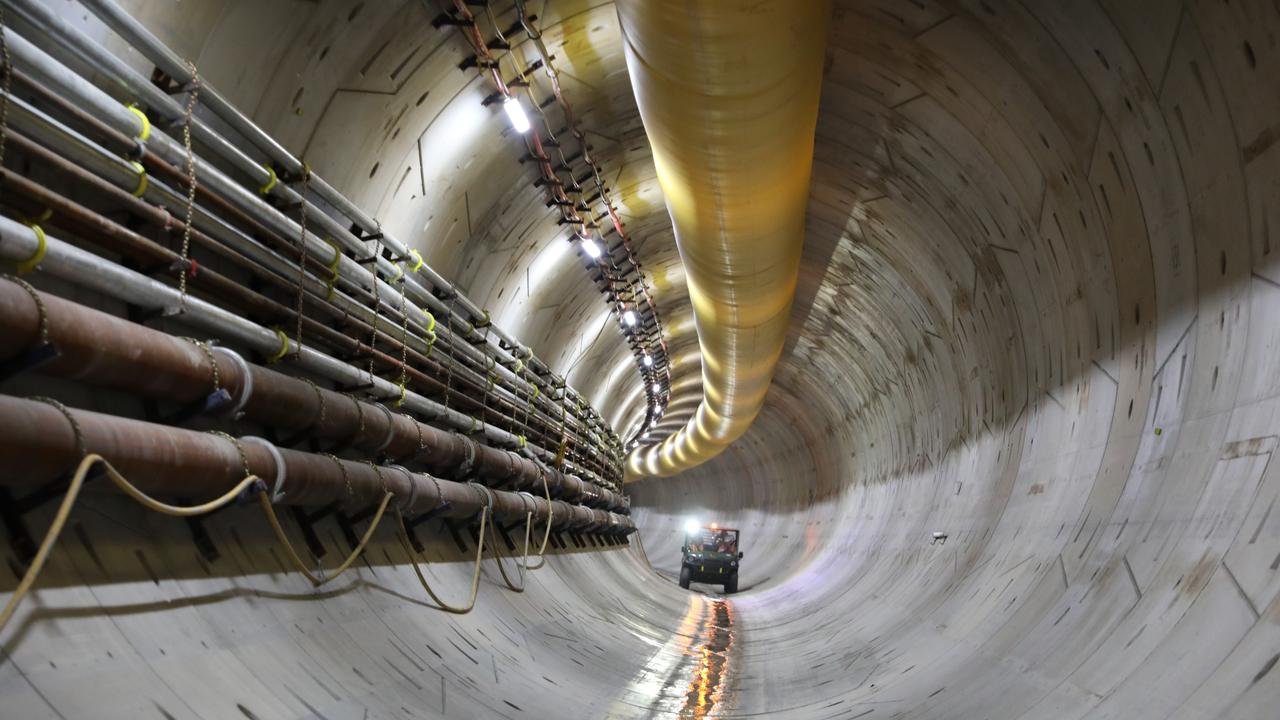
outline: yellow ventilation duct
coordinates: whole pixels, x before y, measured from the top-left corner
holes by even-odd
[[[617,4],[631,78],[682,258],[701,348],[703,399],[690,423],[660,444],[633,451],[627,462],[627,478],[673,475],[714,457],[745,432],[761,409],[783,346],[798,277],[830,3],[812,0],[619,0]]]

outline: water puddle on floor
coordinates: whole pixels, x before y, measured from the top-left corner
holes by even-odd
[[[692,673],[682,707],[677,716],[683,720],[699,720],[709,717],[718,704],[722,703],[727,685],[730,654],[734,643],[733,612],[729,602],[722,600],[710,600],[702,617],[695,641],[686,652],[693,660]]]

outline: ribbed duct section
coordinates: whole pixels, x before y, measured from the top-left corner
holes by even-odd
[[[657,445],[638,449],[627,460],[627,478],[672,475],[713,458],[747,430],[763,405],[785,339],[800,263],[824,54],[830,8],[826,1],[693,3],[677,0],[622,0],[617,2],[630,74],[683,261],[701,349],[703,400],[686,426]]]

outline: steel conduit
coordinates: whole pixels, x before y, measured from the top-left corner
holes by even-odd
[[[35,74],[38,79],[61,91],[76,102],[92,106],[116,133],[136,134],[138,117],[17,34],[9,33],[15,62]],[[13,121],[50,147],[71,145],[76,162],[128,189],[136,183],[136,173],[125,161],[94,152],[101,148],[58,125],[19,99],[13,98]],[[237,185],[227,176],[197,158],[202,188],[215,187],[234,205],[245,209],[252,221],[269,226],[288,237],[298,236],[298,225]],[[270,250],[258,246],[231,226],[197,206],[197,216],[213,235],[280,272],[291,272],[289,261]],[[519,387],[527,382],[502,363],[494,363],[469,342],[456,342],[456,350],[478,368],[491,367],[493,372]],[[339,256],[342,282],[350,285],[347,278],[360,278],[377,284],[386,296],[395,296],[397,290],[348,258]],[[334,299],[362,318],[366,313],[384,332],[394,332],[400,327],[397,318],[383,318],[338,291]],[[183,152],[181,145],[157,131],[152,134],[146,146],[157,149],[158,157],[181,163]],[[185,199],[178,193],[153,180],[148,187],[147,196],[179,213]],[[590,435],[590,422],[584,423],[581,418],[570,417],[569,427],[583,438],[583,445],[598,454],[602,463],[607,454]],[[332,252],[317,235],[307,234],[311,254],[316,257],[325,257]],[[358,240],[339,228],[332,235],[346,239],[350,247],[361,247]],[[434,312],[445,312],[445,305],[435,297],[427,296]],[[537,401],[546,412],[555,412],[548,395]],[[500,386],[494,390],[515,403],[520,400]],[[308,275],[308,283],[322,290],[323,282]],[[414,334],[415,348],[421,351],[427,346]],[[320,213],[312,214],[322,222],[327,217]],[[414,324],[418,323],[418,313],[410,313]],[[523,388],[527,396],[532,386]],[[355,287],[367,290],[362,283]]]
[[[18,125],[28,129],[35,136],[51,144],[67,141],[78,161],[89,165],[100,174],[110,176],[113,171],[120,171],[127,187],[132,172],[124,162],[102,152],[95,152],[95,147],[90,141],[63,127],[18,98],[11,98],[11,119]],[[243,242],[236,246],[260,258],[265,252],[270,260],[287,265],[287,261],[270,251],[259,247],[250,242],[245,245],[246,238],[211,214],[210,219],[218,224],[220,239]],[[469,428],[472,421],[470,416],[449,410],[435,402],[423,399],[433,406],[432,415],[459,429]],[[486,423],[482,425],[489,441],[517,445],[515,436],[498,427]],[[180,208],[181,198],[157,181],[150,181],[146,194],[164,193],[175,213]],[[550,457],[553,453],[546,448],[537,448],[538,452]],[[197,205],[197,215],[203,215],[204,210]],[[312,348],[306,347],[303,354],[312,352]],[[413,398],[415,394],[411,392],[408,397]]]
[[[458,333],[480,343],[502,360],[494,370],[516,386],[539,385],[545,398],[550,398],[561,382],[539,358],[499,327],[491,327],[492,338],[474,328],[485,312],[426,264],[419,270],[431,286],[455,297],[447,304],[410,276],[407,280],[413,301],[427,304],[434,313],[459,328]],[[103,68],[106,75],[172,123],[181,120],[182,107],[62,17],[36,0],[2,0],[38,29],[84,60],[89,66]],[[87,6],[140,51],[179,82],[190,82],[190,69],[170,49],[114,3],[94,3]],[[296,176],[303,169],[299,162],[221,96],[203,77],[200,100],[237,132],[280,165],[283,171]],[[55,86],[86,99],[103,100],[103,94],[13,33],[17,62],[32,62],[28,69]],[[309,181],[312,190],[357,223],[366,234],[383,233],[383,243],[403,258],[409,248],[314,173]],[[191,123],[194,136],[249,177],[257,187],[269,181],[267,170],[197,118]],[[359,240],[347,228],[282,182],[271,190],[287,204],[308,203],[310,219],[350,249],[360,249]],[[95,104],[102,115],[117,120],[117,129],[128,128],[136,136],[138,118],[113,101]],[[611,444],[617,440],[597,412],[588,405],[582,418],[570,412],[570,426],[582,425],[607,434]],[[159,155],[174,163],[182,161],[181,145],[157,132],[151,136],[163,147],[156,148]],[[533,373],[519,378],[509,368],[518,360],[525,361]],[[378,266],[386,276],[396,274],[390,261],[379,259]],[[575,406],[584,400],[572,388],[563,389]],[[469,356],[478,352],[466,341],[458,349]],[[452,312],[454,304],[472,318],[468,321]],[[364,268],[350,268],[357,277],[363,277]]]
[[[301,432],[320,439],[342,441],[359,450],[426,465],[435,472],[456,473],[470,457],[472,467],[464,469],[478,477],[542,492],[538,465],[513,452],[478,444],[463,436],[434,428],[378,405],[318,387],[266,368],[233,360],[228,351],[214,356],[191,342],[39,291],[40,305],[17,283],[0,281],[0,362],[31,349],[39,340],[42,314],[50,340],[58,349],[60,356],[39,368],[41,373],[80,380],[95,386],[131,391],[146,397],[184,403],[200,401],[212,388],[215,362],[219,384],[232,395],[231,406],[241,406],[248,419],[279,429]],[[545,472],[552,495],[593,506],[626,511],[622,496],[575,477],[551,470]]]
[[[459,326],[455,332],[466,339],[454,348],[477,367],[488,367],[505,381],[526,394],[535,386],[543,389],[535,403],[552,412],[556,387],[564,387],[529,350],[492,328],[493,339],[453,313],[451,307],[454,301],[466,308],[468,302],[461,296],[447,304],[420,285],[412,274],[405,277],[410,300],[423,303],[451,325]],[[4,0],[31,22],[75,53],[84,54],[89,66],[104,65],[110,77],[126,86],[128,92],[149,100],[151,109],[170,121],[180,121],[183,111],[177,102],[157,91],[147,81],[41,4],[27,1]],[[15,33],[9,33],[15,62],[41,81],[91,108],[116,131],[132,136],[140,132],[140,118]],[[212,183],[254,219],[293,237],[298,234],[298,225],[197,157],[202,188]],[[347,249],[363,254],[363,244],[347,228],[302,198],[285,183],[278,183],[272,192],[289,205],[305,202],[312,209],[308,217]],[[193,132],[216,152],[259,184],[266,179],[265,170],[197,119],[192,124]],[[572,433],[583,433],[600,456],[608,455],[595,432],[606,432],[609,447],[614,447],[616,439],[597,413],[588,406],[584,415],[569,412],[568,427]],[[340,258],[342,283],[366,289],[365,283],[376,283],[383,292],[395,292],[378,276],[344,258]],[[146,143],[161,159],[180,164],[185,156],[181,144],[156,129]],[[420,268],[434,287],[454,295],[457,291],[424,266]],[[332,253],[313,232],[306,236],[317,258]],[[382,257],[377,263],[381,273],[392,278],[399,272],[392,262]],[[533,373],[515,373],[517,359],[527,361]],[[563,391],[576,407],[581,397],[566,387]],[[398,247],[388,235],[383,237],[388,247]],[[493,358],[480,351],[480,345],[493,353]],[[417,325],[417,313],[410,313]],[[473,320],[482,314],[476,309]],[[313,190],[318,179],[312,178]]]
[[[523,520],[531,505],[535,521],[545,521],[551,511],[558,529],[584,528],[595,532],[628,534],[635,529],[629,518],[556,500],[549,505],[545,499],[501,490],[484,491],[463,483],[440,479],[423,474],[282,448],[274,450],[262,442],[239,442],[239,448],[225,437],[70,408],[85,452],[101,454],[141,491],[158,496],[210,496],[225,492],[245,477],[240,449],[251,473],[267,480],[269,489],[277,476],[277,452],[286,465],[280,496],[282,504],[316,506],[336,502],[351,510],[376,504],[387,490],[394,494],[401,510],[409,515],[438,509],[439,516],[461,518],[475,516],[492,496],[494,516],[500,519]],[[42,402],[0,395],[0,450],[8,460],[0,469],[0,486],[29,487],[57,480],[82,459],[75,428],[60,409]]]
[[[85,380],[99,386],[121,387],[153,397],[186,402],[196,400],[207,386],[211,371],[200,357],[192,355],[196,347],[146,327],[68,303],[72,309],[55,323],[50,314],[51,334],[68,323],[78,331],[67,330],[57,342],[65,357],[45,367],[44,371]],[[237,403],[252,400],[246,414],[275,428],[294,430],[306,429],[322,439],[341,439],[362,450],[380,450],[395,458],[403,455],[392,451],[404,443],[407,451],[417,447],[420,437],[410,432],[394,447],[380,447],[387,437],[382,406],[357,401],[365,410],[352,413],[352,398],[309,386],[304,382],[264,368],[253,368],[252,372],[276,379],[260,382],[260,389],[246,399],[236,390]],[[0,187],[38,196],[37,207],[54,208],[62,221],[81,213],[87,226],[99,231],[110,227],[110,221],[0,168]],[[470,439],[423,425],[421,439],[433,448],[431,455],[418,458],[431,468],[454,468],[463,455],[459,447]],[[480,446],[477,469],[485,478],[500,479],[499,465],[520,465],[520,478],[530,487],[541,488],[535,463],[498,448]],[[189,366],[161,359],[142,374],[134,372],[133,365],[147,359],[136,353],[161,341],[141,342],[150,337],[160,337],[182,357],[196,357]],[[18,334],[0,335],[0,357],[7,356],[17,343],[34,338],[17,330],[12,323],[21,322],[35,328],[36,314],[22,320],[0,315],[0,328],[10,327]],[[91,374],[68,368],[67,358],[69,350],[80,350],[93,359]],[[220,363],[224,387],[235,388],[238,378],[236,366]],[[553,491],[562,484],[557,470],[548,471]],[[112,364],[106,361],[114,347],[125,360]],[[0,282],[0,314],[14,310],[4,310],[5,287]],[[26,149],[26,142],[11,133],[8,141]],[[206,269],[202,271],[202,282],[221,277]],[[488,462],[489,454],[516,460]],[[66,302],[47,295],[51,308]],[[411,427],[416,422],[404,415],[400,423]],[[312,426],[312,418],[318,414],[325,420]],[[76,323],[80,313],[88,315],[86,321]],[[116,348],[123,338],[130,338],[123,348]],[[119,246],[107,245],[118,252]],[[10,287],[8,295],[18,288]]]
[[[659,444],[634,451],[627,459],[627,478],[672,475],[714,457],[745,432],[761,409],[784,343],[799,271],[827,28],[831,12],[828,1],[691,3],[680,0],[619,0],[617,5],[631,79],[682,258],[701,349],[703,400],[686,426]]]

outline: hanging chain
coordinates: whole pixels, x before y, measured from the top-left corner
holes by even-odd
[[[221,387],[221,380],[218,365],[216,360],[216,356],[210,343],[191,337],[181,338],[193,344],[204,354],[210,365],[211,369],[212,391],[216,393]]]
[[[188,184],[185,219],[179,269],[180,312],[185,311],[188,292],[188,279],[192,274],[189,256],[192,225],[197,184],[195,158],[193,151],[191,132],[194,111],[201,87],[201,80],[195,65],[188,61],[187,65],[192,77],[191,84],[185,109],[183,129],[183,139],[186,156],[186,168]]]
[[[49,345],[49,326],[47,309],[38,291],[29,283],[25,280],[16,276],[5,274],[4,278],[17,284],[23,288],[31,298],[38,309],[40,345]]]
[[[452,328],[452,321],[455,316],[457,294],[456,292],[451,295],[450,301],[448,318],[444,324],[449,335],[449,362],[446,368],[446,383],[444,403],[445,410],[449,409],[452,396],[452,382],[453,368],[457,361],[455,355],[454,345],[456,341],[454,332]]]
[[[224,439],[228,441],[233,445],[237,452],[246,478],[251,476],[252,474],[247,454],[240,440],[226,432],[219,430],[210,430],[208,433]]]
[[[298,268],[296,295],[296,329],[295,336],[297,346],[294,353],[295,358],[300,356],[303,344],[304,281],[308,256],[306,237],[307,233],[307,209],[306,194],[308,189],[311,172],[305,160],[302,164],[302,173],[300,199],[299,238],[298,242],[300,253]]]
[[[340,459],[331,453],[324,453],[325,457],[329,458],[342,475],[345,485],[349,497],[354,497],[355,493],[345,465],[340,460]]]
[[[76,445],[78,456],[83,457],[88,454],[84,437],[80,424],[67,406],[61,402],[53,398],[45,396],[31,396],[30,400],[46,404],[51,406],[58,410],[65,418],[71,427]]]
[[[511,424],[514,425],[518,422],[526,433],[529,432],[529,415],[534,407],[534,395],[538,391],[538,387],[528,379],[525,373],[525,362],[516,356],[516,363],[520,364],[517,369],[516,376],[516,380],[524,380],[529,383],[532,388],[525,400],[525,413],[520,420],[516,420],[516,413],[512,410],[511,419]]]
[[[407,310],[406,290],[407,282],[407,277],[401,276],[400,281],[400,296],[399,311],[402,315],[400,373],[398,380],[400,395],[397,405],[402,404],[405,396],[407,381],[407,365],[409,316]]]
[[[369,380],[371,384],[376,382],[374,370],[375,364],[375,354],[378,332],[378,319],[380,315],[381,307],[377,261],[380,257],[382,252],[382,245],[380,240],[374,240],[371,268],[372,274],[372,313],[370,321],[370,337],[368,347],[369,357],[368,368]],[[379,235],[381,230],[379,226]]]
[[[480,414],[482,422],[487,415],[489,409],[487,405],[490,393],[494,389],[496,378],[495,372],[496,368],[496,360],[492,357],[488,355],[489,365],[484,371],[484,390],[482,394],[482,408]],[[483,338],[487,344],[489,336],[491,325],[486,316],[486,323]]]
[[[0,167],[4,165],[5,149],[7,139],[9,102],[12,86],[12,67],[10,53],[6,35],[6,22],[3,5],[0,5],[0,61],[3,65],[3,98],[0,98]]]

